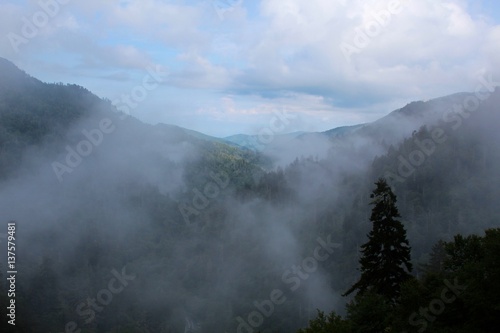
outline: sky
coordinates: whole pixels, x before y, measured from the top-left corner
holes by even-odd
[[[272,125],[278,115],[290,115],[282,132],[317,131],[374,121],[414,100],[427,100],[456,92],[473,91],[483,79],[500,82],[500,3],[496,0],[152,0],[0,0],[0,57],[6,58],[31,75],[45,82],[61,82],[81,85],[101,97],[109,99],[120,109],[149,124],[165,123],[177,125],[219,137],[241,133],[256,134]]]

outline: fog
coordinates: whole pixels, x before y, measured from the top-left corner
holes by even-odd
[[[305,134],[285,139],[278,137],[258,153],[231,146],[255,157],[261,154],[270,160],[255,168],[241,169],[242,158],[231,159],[226,169],[217,169],[218,163],[206,164],[214,146],[200,139],[174,133],[167,127],[147,125],[130,116],[121,114],[110,108],[96,109],[69,127],[63,140],[50,141],[26,150],[19,168],[0,184],[0,220],[18,222],[17,240],[20,283],[30,289],[45,260],[50,259],[66,316],[54,330],[63,331],[66,322],[74,321],[82,328],[100,330],[103,322],[124,323],[123,313],[137,313],[136,321],[149,319],[148,325],[161,332],[186,332],[245,331],[252,320],[251,313],[259,310],[264,321],[258,325],[259,329],[298,329],[315,316],[316,309],[344,311],[345,298],[339,296],[349,285],[357,255],[351,245],[363,242],[366,226],[348,236],[346,229],[358,227],[348,219],[358,220],[350,211],[357,201],[367,202],[371,185],[380,174],[375,175],[372,168],[375,158],[386,154],[423,125],[438,126],[449,109],[466,95],[456,95],[422,104],[411,104],[376,122],[353,128],[341,135]],[[135,276],[122,294],[114,295],[113,303],[90,320],[90,312],[76,309],[107,285],[115,270],[119,272],[124,268]],[[498,142],[498,132],[491,129],[488,117],[476,118],[460,131],[471,128],[468,135],[476,138],[478,132],[491,143]],[[280,291],[281,301],[263,310],[258,308],[278,294],[272,291]],[[498,156],[491,151],[489,165],[498,165]],[[421,228],[409,224],[410,234],[421,232]],[[75,158],[78,147],[88,155]],[[325,261],[317,260],[320,246]],[[335,243],[335,248],[326,248],[320,244]],[[370,208],[365,204],[366,211],[357,213],[366,216]],[[419,245],[418,254],[429,250]],[[353,260],[349,265],[339,266],[348,259]],[[245,178],[246,188],[238,183]],[[480,229],[468,226],[467,231]],[[85,146],[82,139],[93,144]],[[447,231],[462,230],[460,226]]]
[[[145,0],[137,1],[1,0],[0,9],[0,205],[0,307],[8,311],[0,325],[0,332],[43,333],[291,333],[310,325],[306,333],[318,333],[312,322],[321,310],[336,322],[323,329],[364,332],[373,324],[372,332],[410,331],[412,311],[439,312],[433,320],[420,318],[428,332],[490,332],[480,325],[500,326],[498,272],[500,231],[450,248],[437,241],[451,242],[457,234],[484,236],[489,228],[500,228],[499,124],[500,6],[494,1],[209,0],[199,1]],[[391,204],[383,212],[400,238],[382,232],[369,254],[378,273],[369,274],[366,298],[343,295],[363,274],[363,247],[377,223],[372,218],[374,183],[382,184]],[[466,278],[470,287],[453,302],[443,302],[442,281]],[[444,268],[451,258],[462,268]]]

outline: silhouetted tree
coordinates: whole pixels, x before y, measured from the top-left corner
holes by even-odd
[[[396,206],[396,197],[387,183],[385,179],[379,179],[376,184],[376,188],[371,195],[373,208],[370,220],[374,225],[368,236],[368,242],[361,246],[363,255],[360,259],[361,271],[362,273],[359,281],[352,286],[343,296],[349,295],[357,289],[360,296],[368,291],[384,296],[391,301],[396,301],[400,294],[400,285],[409,278],[412,267],[410,260],[410,248],[405,229],[401,222],[398,219],[400,215]]]

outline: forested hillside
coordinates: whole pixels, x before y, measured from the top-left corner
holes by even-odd
[[[320,318],[306,332],[369,332],[356,325],[382,313],[394,314],[379,329],[412,329],[404,319],[439,294],[443,279],[463,278],[472,284],[458,301],[448,307],[432,332],[453,332],[458,324],[463,332],[473,332],[471,324],[480,324],[481,310],[490,325],[498,315],[498,305],[493,298],[480,305],[478,299],[498,293],[488,276],[484,285],[478,275],[497,275],[500,214],[498,210],[500,150],[498,129],[500,94],[499,88],[473,111],[459,115],[446,112],[471,94],[459,94],[428,102],[415,102],[374,123],[357,126],[333,135],[321,134],[321,141],[327,148],[322,156],[308,155],[291,144],[286,153],[293,162],[278,167],[271,162],[286,160],[272,155],[273,150],[257,151],[168,126],[150,126],[122,113],[80,86],[41,83],[2,59],[0,82],[0,220],[18,222],[18,301],[19,332],[181,332],[295,332],[317,316],[316,309],[351,316],[346,319],[331,316],[335,331]],[[342,296],[358,279],[359,250],[370,230],[370,197],[375,181],[384,176],[398,200],[401,223],[407,232],[415,278],[404,284],[404,298],[394,312],[376,295],[346,309],[353,296]],[[75,163],[72,151],[78,153],[92,132],[95,145]],[[1,307],[6,306],[6,276],[2,276]],[[319,141],[300,135],[302,147],[312,146]],[[468,311],[461,324],[451,321]],[[446,250],[447,258],[435,258]],[[0,261],[4,275],[5,258]]]

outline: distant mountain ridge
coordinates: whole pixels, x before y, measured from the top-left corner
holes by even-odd
[[[0,58],[0,121],[0,142],[13,141],[7,139],[6,129],[1,130],[2,126],[11,126],[22,118],[28,122],[34,122],[42,125],[31,133],[21,131],[22,135],[35,136],[28,140],[35,141],[57,129],[56,136],[60,136],[64,128],[84,115],[93,112],[97,109],[112,111],[117,111],[108,101],[102,100],[86,89],[75,85],[50,84],[44,83],[29,75],[4,58]],[[281,134],[275,134],[271,143],[264,143],[258,135],[238,134],[220,138],[178,126],[167,124],[156,124],[154,128],[167,133],[172,138],[187,140],[195,139],[213,143],[226,144],[232,147],[238,147],[256,152],[261,152],[268,149],[279,149],[284,146],[301,146],[305,141],[312,140],[330,141],[334,143],[345,142],[354,137],[363,137],[369,140],[391,144],[395,144],[422,126],[436,124],[454,104],[461,103],[472,93],[457,93],[427,101],[420,101],[412,102],[371,123],[348,126],[343,126],[320,132],[296,132]],[[70,103],[74,99],[79,100],[82,104],[76,107]],[[51,104],[51,108],[43,107]]]
[[[51,84],[40,81],[28,75],[6,59],[0,58],[0,177],[6,177],[17,170],[22,163],[24,154],[28,149],[50,144],[60,145],[59,150],[64,151],[64,147],[72,141],[67,136],[70,129],[85,119],[91,117],[110,118],[117,124],[127,124],[134,133],[139,133],[146,140],[155,140],[157,133],[161,134],[162,141],[166,144],[185,143],[203,152],[203,158],[214,159],[224,168],[224,163],[238,162],[242,168],[259,169],[260,159],[254,152],[244,149],[231,142],[177,126],[164,124],[152,125],[147,125],[132,117],[128,117],[124,120],[120,120],[119,113],[109,100],[101,99],[83,87],[71,84]],[[81,134],[81,128],[77,133]]]
[[[422,126],[435,124],[444,118],[445,113],[452,109],[453,105],[462,105],[464,100],[469,97],[474,95],[473,93],[461,92],[425,101],[414,101],[401,108],[395,110],[374,122],[348,126],[342,126],[321,132],[298,132],[283,134],[276,134],[274,138],[290,144],[294,144],[294,142],[312,139],[324,138],[333,141],[343,140],[353,135],[359,135],[372,138],[379,141],[384,140],[388,143],[394,144],[401,140]],[[261,143],[258,135],[236,134],[223,139],[253,150],[262,151],[266,146]],[[402,124],[407,128],[402,134],[394,129],[401,129]]]
[[[436,122],[443,116],[443,112],[448,109],[454,103],[460,103],[471,94],[462,92],[426,101],[418,101],[412,102],[401,108],[391,112],[386,116],[371,123],[338,127],[321,132],[306,132],[302,131],[282,134],[275,134],[275,140],[280,142],[293,144],[296,140],[306,140],[312,137],[323,137],[333,141],[347,137],[355,133],[372,136],[375,132],[390,136],[390,129],[394,127],[394,122],[400,122],[404,118],[411,128],[410,133],[423,125]],[[0,57],[0,96],[8,100],[10,95],[26,90],[33,91],[29,94],[40,95],[35,90],[41,91],[46,84],[30,76],[6,59]],[[175,125],[161,123],[154,126],[160,129],[165,129],[177,135],[181,135],[185,138],[190,137],[211,142],[223,143],[257,151],[263,151],[266,147],[258,135],[238,134],[221,138],[212,136]],[[93,99],[93,104],[106,104],[84,88],[73,85],[69,85],[87,94],[89,99]],[[389,137],[384,138],[390,142],[394,142],[403,138],[398,136],[393,138]],[[60,85],[54,85],[59,86],[60,94],[63,90]],[[111,108],[111,105],[106,105],[105,108]],[[0,113],[5,112],[5,107]]]
[[[206,141],[224,143],[224,144],[235,145],[232,142],[224,139],[212,136],[196,131],[185,128],[175,125],[160,123],[153,126],[160,130],[169,132],[177,136],[186,138],[191,137]]]
[[[246,148],[258,151],[263,151],[266,146],[266,142],[258,135],[238,134],[222,138],[227,142],[230,142]],[[273,139],[288,141],[292,140],[302,135],[307,132],[291,132],[293,133],[278,134],[274,134]]]

